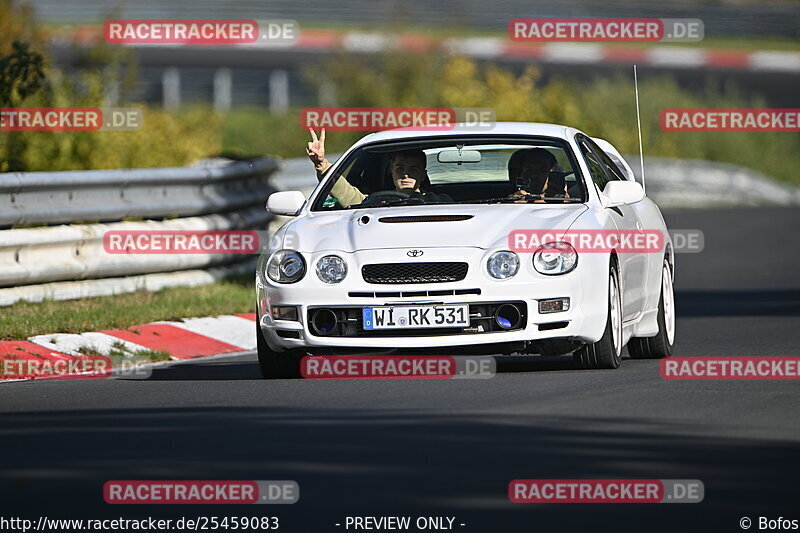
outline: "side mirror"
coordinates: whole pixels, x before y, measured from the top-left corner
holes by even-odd
[[[306,200],[302,192],[298,191],[282,191],[271,194],[268,198],[266,207],[269,212],[276,215],[295,216],[302,207]]]
[[[612,207],[637,203],[643,199],[645,195],[642,186],[638,182],[632,181],[609,181],[606,185],[603,191],[605,199],[604,203],[606,207]]]

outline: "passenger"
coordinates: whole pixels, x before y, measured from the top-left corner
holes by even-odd
[[[510,158],[508,164],[509,179],[514,187],[513,196],[542,195],[557,197],[561,195],[566,196],[566,187],[557,185],[555,179],[550,184],[551,172],[557,167],[557,159],[551,152],[542,148],[517,150]]]
[[[391,153],[391,170],[392,178],[396,191],[405,193],[412,197],[421,199],[427,203],[438,203],[453,202],[452,198],[445,194],[436,194],[420,189],[429,185],[429,180],[426,170],[427,158],[422,150],[406,150]],[[311,128],[312,141],[308,143],[307,154],[316,169],[317,176],[320,180],[332,164],[325,159],[325,130],[323,129],[318,139],[315,132]],[[368,197],[356,187],[350,184],[344,177],[340,177],[330,191],[330,195],[338,199],[339,204],[345,207],[362,203]]]

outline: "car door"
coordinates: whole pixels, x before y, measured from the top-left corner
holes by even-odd
[[[647,285],[653,271],[653,261],[656,257],[655,262],[658,266],[659,278],[660,279],[661,260],[654,254],[646,250],[640,250],[634,256],[634,267],[632,271],[633,284],[631,288],[638,312],[642,313],[647,309],[648,297]],[[637,233],[642,234],[649,230],[658,229],[652,225],[652,206],[651,202],[640,201],[634,204],[619,206],[627,218],[632,218],[635,222],[635,229]],[[608,154],[597,147],[600,151],[601,161],[607,167],[609,171],[615,173],[618,179],[627,181],[627,174]],[[648,208],[651,212],[647,212]],[[651,223],[647,223],[649,219]]]
[[[644,251],[631,251],[617,254],[620,262],[620,280],[622,288],[623,321],[637,320],[643,311],[644,301],[644,288],[647,259]],[[577,138],[584,158],[590,171],[594,183],[600,194],[610,180],[625,180],[624,175],[608,156],[588,137],[582,135]],[[605,209],[617,229],[626,232],[643,232],[643,227],[635,208],[629,204]]]

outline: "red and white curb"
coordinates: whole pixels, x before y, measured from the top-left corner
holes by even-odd
[[[115,347],[121,346],[132,352],[152,350],[166,352],[174,360],[186,360],[256,350],[256,341],[254,323],[256,319],[255,313],[233,314],[214,317],[189,318],[179,322],[157,322],[135,325],[123,330],[105,330],[75,334],[59,333],[33,336],[24,341],[0,341],[0,360],[38,360],[43,363],[66,359],[71,360],[84,358],[80,349],[88,348],[101,354],[107,354]]]
[[[301,31],[298,39],[292,43],[277,44],[265,41],[231,45],[235,47],[279,49],[303,51],[329,51],[341,50],[357,53],[376,53],[396,50],[414,53],[428,52],[441,48],[447,51],[483,59],[529,60],[565,64],[615,63],[647,65],[654,67],[693,68],[712,68],[795,73],[800,72],[800,52],[770,50],[748,51],[654,44],[643,46],[621,44],[573,43],[568,42],[548,43],[523,43],[500,37],[472,37],[440,39],[426,34],[389,35],[378,33],[314,29]],[[75,29],[69,38],[76,43],[92,43],[102,36],[102,27],[82,26]],[[147,44],[148,48],[154,46],[172,48],[185,47],[185,44]]]
[[[587,43],[519,43],[497,37],[474,37],[470,38],[452,38],[444,40],[440,45],[447,51],[484,59],[530,59],[544,62],[585,64],[590,63],[621,63],[647,65],[655,67],[677,67],[694,68],[703,67],[766,71],[800,72],[800,52],[788,51],[743,51],[697,47],[661,45],[640,46]],[[401,50],[409,52],[421,52],[431,50],[439,45],[437,40],[426,35],[409,35],[394,37],[378,34],[363,33],[315,32],[303,32],[295,48],[327,49],[340,48],[350,52],[373,53],[391,50]]]
[[[339,49],[356,53],[377,53],[396,50],[414,53],[420,53],[441,48],[450,53],[461,54],[478,59],[530,60],[548,63],[571,64],[636,64],[658,68],[710,68],[731,69],[764,72],[768,71],[794,73],[800,72],[800,52],[764,50],[758,51],[746,51],[660,44],[641,46],[619,44],[611,45],[595,43],[520,43],[497,37],[448,38],[442,41],[426,35],[407,35],[398,37],[369,33],[325,31],[307,31],[288,49],[297,50],[331,51]],[[253,43],[233,46],[252,48],[261,44]]]

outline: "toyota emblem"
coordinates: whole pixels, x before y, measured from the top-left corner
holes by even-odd
[[[423,250],[410,250],[407,252],[407,256],[415,258],[423,255]]]

